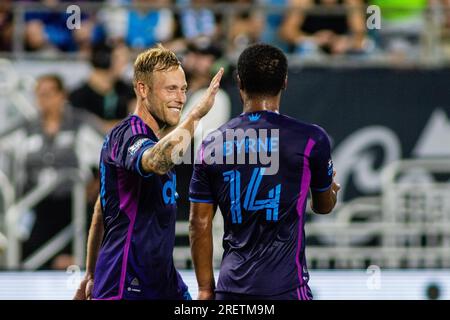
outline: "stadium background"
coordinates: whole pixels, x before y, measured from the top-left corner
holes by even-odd
[[[210,74],[220,65],[226,66],[227,72],[216,107],[203,123],[203,132],[242,112],[234,78],[236,57],[245,46],[256,41],[266,41],[280,46],[288,55],[290,64],[288,89],[282,100],[281,111],[293,117],[322,125],[330,134],[337,177],[343,188],[338,206],[330,216],[308,215],[306,252],[311,272],[311,286],[316,299],[449,299],[450,295],[450,123],[450,2],[444,0],[353,1],[363,7],[340,6],[336,7],[318,6],[307,13],[331,20],[336,16],[346,17],[351,10],[359,10],[364,19],[361,44],[338,51],[312,45],[309,41],[294,42],[287,26],[287,8],[296,1],[282,0],[234,1],[110,1],[90,2],[56,1],[3,1],[0,5],[0,266],[0,299],[70,299],[83,272],[86,231],[89,224],[97,172],[98,152],[108,119],[100,120],[100,131],[86,125],[75,131],[73,143],[78,162],[76,167],[54,168],[50,162],[32,170],[39,170],[39,183],[29,185],[28,157],[31,149],[40,151],[27,128],[40,119],[34,95],[35,80],[41,75],[52,73],[61,75],[70,93],[89,79],[93,68],[89,61],[96,44],[106,42],[113,47],[122,80],[130,83],[133,60],[137,52],[158,42],[176,51],[188,72],[189,91],[186,110],[196,102]],[[35,206],[56,192],[63,185],[68,186],[73,210],[70,225],[33,255],[22,257],[22,243],[27,241],[36,219]],[[188,205],[186,191],[192,166],[184,165],[177,168],[179,204],[175,261],[186,277],[194,297],[196,290],[187,238]],[[70,30],[65,23],[70,15],[65,10],[75,3],[81,10],[81,29]],[[381,14],[381,29],[374,29],[367,23],[372,11],[366,11],[367,5],[377,5]],[[215,219],[215,264],[220,262],[220,219]],[[72,256],[64,256],[56,263],[54,259],[65,246],[72,248]],[[356,30],[347,30],[345,34],[354,35]]]

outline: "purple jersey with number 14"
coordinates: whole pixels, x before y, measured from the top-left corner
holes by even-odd
[[[306,300],[312,298],[308,285],[309,276],[305,256],[305,211],[309,190],[324,191],[331,187],[333,169],[330,153],[330,143],[326,132],[318,126],[301,122],[287,116],[268,111],[244,113],[230,121],[211,134],[204,140],[199,153],[200,160],[195,166],[190,186],[190,202],[212,203],[219,206],[224,219],[223,256],[216,292],[273,297],[278,297],[287,292],[293,292],[288,296],[296,299]],[[269,174],[269,164],[261,156],[265,153],[272,157],[271,161],[278,161],[278,170]],[[247,160],[254,156],[253,161],[230,163],[228,158],[233,154],[237,156],[245,154]],[[211,161],[223,149],[223,163]],[[230,132],[245,132],[240,137],[237,133],[231,140],[227,137]],[[213,155],[209,150],[216,150]]]

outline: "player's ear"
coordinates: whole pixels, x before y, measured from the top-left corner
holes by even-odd
[[[140,81],[139,80],[136,84],[136,89],[138,93],[139,96],[143,98],[146,98],[148,93],[148,86],[144,83]]]
[[[242,82],[239,76],[239,75],[236,76],[238,87],[240,90],[243,90],[243,87]]]
[[[288,79],[287,75],[286,75],[282,88],[282,90],[286,90],[288,81]]]

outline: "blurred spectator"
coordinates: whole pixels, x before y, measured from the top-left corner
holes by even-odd
[[[81,109],[87,110],[101,119],[105,133],[109,131],[116,123],[128,115],[130,111],[134,108],[135,96],[132,86],[121,78],[121,76],[128,61],[128,50],[125,45],[120,45],[113,49],[111,46],[104,43],[100,43],[93,46],[90,61],[93,69],[87,81],[77,88],[71,93],[69,98],[74,107]]]
[[[230,27],[228,33],[229,48],[230,53],[233,53],[238,56],[248,45],[260,41],[264,24],[264,13],[253,9],[249,6],[254,2],[251,0],[235,0],[232,2],[243,7],[247,4],[249,10],[239,12],[231,17]]]
[[[44,53],[51,53],[59,50],[65,52],[72,52],[80,50],[86,52],[91,41],[93,23],[87,14],[82,11],[80,19],[81,23],[81,28],[72,30],[67,27],[67,22],[71,14],[57,8],[61,3],[68,2],[68,5],[71,4],[69,0],[44,0],[42,3],[47,11],[39,10],[27,10],[25,13],[25,50],[30,51]],[[23,2],[36,2],[28,0]]]
[[[126,3],[130,3],[129,1],[114,1],[113,6],[103,9],[98,15],[98,19],[106,39],[114,43],[121,42],[125,42],[131,49],[141,50],[152,46],[159,42],[165,42],[173,39],[175,24],[174,15],[171,9],[169,8],[172,3],[171,0],[133,0],[131,3],[133,5],[131,9],[121,7],[120,4]]]
[[[435,1],[442,6],[438,9],[441,9],[443,17],[442,18],[442,33],[443,51],[447,61],[450,61],[450,0],[437,0]]]
[[[182,117],[188,113],[190,109],[194,107],[199,101],[207,89],[213,75],[218,71],[220,67],[224,67],[226,73],[228,68],[224,60],[221,59],[223,54],[222,49],[215,45],[207,43],[196,42],[189,45],[187,54],[183,57],[183,67],[185,72],[188,85],[187,100],[182,112]],[[215,97],[215,101],[213,110],[201,120],[199,127],[195,134],[195,139],[201,139],[201,135],[210,130],[215,130],[229,119],[231,110],[231,104],[230,99],[226,91],[224,90],[222,85]],[[224,74],[224,83],[228,74]]]
[[[92,158],[88,164],[83,154],[98,153],[101,147],[101,140],[100,128],[86,112],[76,111],[66,102],[66,94],[63,83],[60,77],[56,75],[44,75],[38,79],[35,92],[37,105],[40,115],[39,119],[27,126],[27,139],[25,145],[27,157],[26,162],[27,179],[25,193],[36,187],[44,179],[49,169],[60,171],[69,169],[86,168],[98,165]],[[27,258],[71,222],[72,204],[71,194],[72,188],[70,183],[62,183],[50,195],[36,205],[33,213],[26,214],[27,220],[32,227],[27,231],[31,233],[23,246],[23,257]],[[62,252],[63,256],[58,257],[59,262],[66,261],[69,265],[74,263],[70,257],[71,249],[68,245]],[[44,265],[44,269],[50,268],[53,264],[50,262]],[[90,146],[86,141],[95,141],[99,142]],[[64,268],[68,265],[60,265],[59,268]]]
[[[279,30],[283,21],[283,15],[282,11],[276,11],[270,10],[263,12],[264,19],[263,24],[263,28],[261,36],[261,41],[267,43],[274,45],[278,47],[284,51],[288,51],[288,46],[286,42],[279,36]],[[283,8],[288,5],[288,0],[257,0],[257,3],[261,5],[273,6],[277,6],[279,8]]]
[[[182,59],[188,85],[188,101],[192,94],[196,92],[200,89],[208,86],[211,79],[211,75],[215,74],[214,71],[220,69],[217,65],[223,54],[222,49],[216,45],[206,41],[196,41],[188,44],[187,51]]]
[[[420,45],[422,30],[425,30],[425,17],[424,13],[427,6],[428,0],[371,0],[370,4],[379,6],[381,12],[382,22],[382,27],[376,34],[377,45],[385,52],[391,54],[392,57],[400,61],[405,59],[409,56],[416,58],[419,54]]]
[[[190,7],[180,12],[180,24],[182,36],[189,41],[202,37],[207,37],[213,41],[215,40],[218,33],[217,21],[215,13],[206,6],[214,4],[214,0],[179,0],[176,4],[183,5],[190,5]]]
[[[290,44],[294,52],[305,55],[312,53],[343,54],[355,51],[359,51],[363,49],[366,29],[363,2],[362,0],[290,0],[289,5],[294,7],[287,13],[280,30],[281,37]],[[315,5],[320,5],[322,9],[329,10],[329,13],[317,12],[309,11]],[[352,7],[342,11],[338,9],[344,5]]]
[[[129,49],[123,44],[119,44],[114,47],[104,43],[93,44],[90,60],[91,65],[93,69],[87,81],[83,83],[70,94],[69,99],[75,108],[86,110],[91,114],[96,116],[101,121],[103,133],[106,133],[116,124],[134,110],[135,104],[135,94],[131,82],[123,79],[124,71],[129,61]],[[94,179],[88,186],[87,196],[89,205],[93,206],[98,195],[99,189],[99,175],[98,171],[94,171]]]
[[[192,43],[188,46],[188,50],[182,61],[188,85],[187,100],[182,112],[182,120],[186,116],[193,107],[198,104],[207,88],[212,77],[220,67],[225,67],[226,73],[228,69],[221,59],[222,53],[221,49],[213,45],[206,43]],[[180,195],[178,206],[181,218],[187,219],[189,216],[189,207],[188,194],[189,184],[192,174],[194,157],[196,152],[195,148],[198,147],[203,139],[209,131],[214,130],[229,120],[231,112],[231,102],[227,92],[223,89],[226,81],[226,76],[222,81],[221,87],[215,98],[214,107],[200,122],[194,134],[193,144],[191,150],[191,163],[184,163],[176,167],[177,179],[177,190]]]
[[[211,7],[218,3],[213,0],[175,0],[175,4],[181,9],[175,12],[175,26],[173,38],[170,42],[165,43],[166,46],[178,54],[182,55],[187,49],[188,44],[192,42],[217,43],[223,41],[223,34],[220,23],[221,19],[221,15],[214,12]]]
[[[12,43],[13,23],[12,25],[13,18],[11,8],[12,10],[11,1],[7,0],[0,3],[0,51],[11,51],[12,47]]]
[[[444,11],[444,22],[443,24],[446,35],[450,35],[450,0],[441,0],[443,9]]]

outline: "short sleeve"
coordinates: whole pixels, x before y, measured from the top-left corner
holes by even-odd
[[[214,202],[211,190],[210,180],[207,173],[207,166],[204,162],[200,157],[200,163],[195,163],[193,173],[190,184],[189,193],[189,200],[192,202],[210,203],[214,203]],[[203,148],[203,144],[199,152],[200,156],[201,157],[202,152]]]
[[[328,135],[322,128],[318,128],[320,129],[318,134],[316,137],[316,142],[313,147],[310,157],[311,180],[310,187],[312,191],[321,192],[328,190],[331,186],[333,179],[333,162],[331,158],[331,152],[330,141]]]
[[[138,174],[143,177],[148,177],[152,175],[152,173],[145,173],[142,167],[141,163],[141,159],[145,151],[149,149],[157,143],[151,139],[147,136],[142,134],[132,135],[127,138],[126,135],[123,140],[125,142],[119,146],[118,142],[112,146],[112,153],[111,157],[116,165],[117,166],[123,168],[128,171],[131,171]]]

